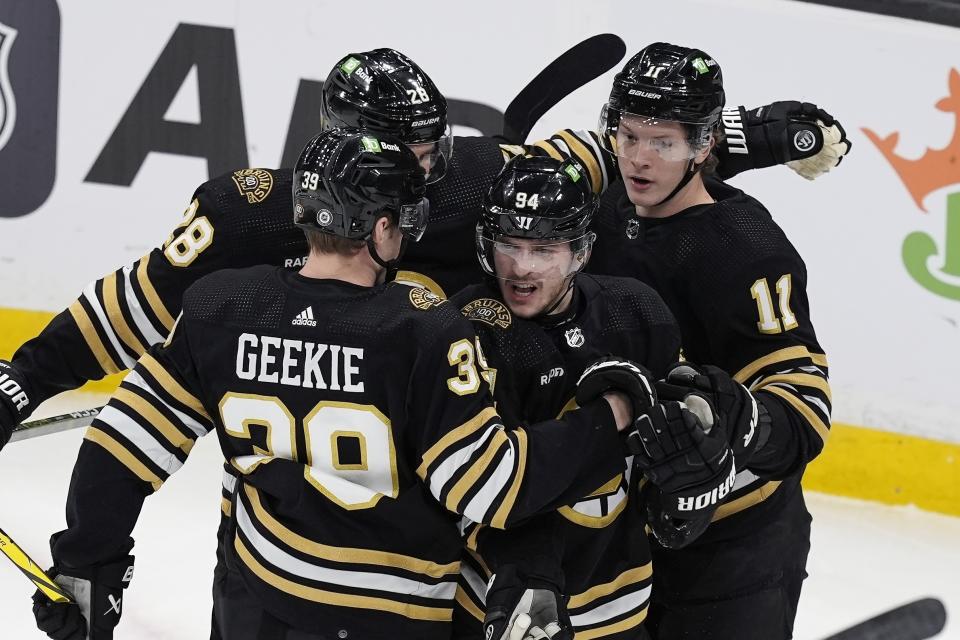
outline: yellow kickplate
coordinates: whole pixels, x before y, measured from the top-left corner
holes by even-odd
[[[0,359],[9,359],[22,344],[37,336],[56,314],[42,311],[34,311],[6,308],[0,308]],[[89,382],[81,388],[85,391],[110,393],[118,386],[124,374],[115,374],[101,380]]]
[[[807,468],[803,483],[806,489],[895,505],[913,504],[923,509],[960,517],[960,445],[902,434],[838,423],[834,423],[825,450]]]

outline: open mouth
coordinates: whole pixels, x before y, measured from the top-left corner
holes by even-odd
[[[633,187],[639,190],[645,190],[649,188],[653,183],[649,180],[641,177],[636,176],[632,176],[628,179]]]
[[[539,287],[535,284],[530,282],[509,282],[509,291],[518,299],[524,299],[533,295]]]

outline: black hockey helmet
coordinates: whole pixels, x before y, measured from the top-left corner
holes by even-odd
[[[477,225],[476,242],[478,257],[482,267],[489,275],[495,275],[494,252],[511,251],[509,243],[502,242],[504,238],[523,238],[543,241],[543,246],[569,244],[575,258],[566,276],[583,269],[595,236],[588,228],[599,205],[599,201],[583,168],[573,158],[562,161],[547,157],[516,157],[508,162],[497,176],[484,198],[482,213]]]
[[[441,178],[451,157],[453,140],[448,123],[446,100],[426,73],[408,57],[393,49],[381,48],[366,52],[349,54],[340,60],[327,76],[323,86],[321,116],[324,127],[356,127],[379,133],[394,135],[407,145],[434,145],[429,158],[429,183]]]
[[[701,50],[664,43],[655,43],[646,47],[628,61],[620,73],[616,74],[608,102],[602,108],[599,127],[606,149],[613,151],[611,138],[615,139],[618,126],[625,113],[656,121],[671,121],[683,123],[689,129],[691,146],[701,147],[709,141],[709,133],[719,120],[725,101],[721,68],[714,59]]]
[[[429,212],[429,204],[425,196],[425,177],[414,153],[395,137],[354,128],[337,128],[324,131],[312,138],[303,149],[295,166],[293,180],[294,223],[301,227],[350,239],[369,240],[377,218],[388,214],[398,225],[405,238],[419,240],[425,228]]]

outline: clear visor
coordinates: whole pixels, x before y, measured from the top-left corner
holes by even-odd
[[[414,242],[418,242],[422,237],[426,229],[430,208],[428,198],[422,198],[418,203],[401,205],[398,217],[399,222],[398,225],[402,234]]]
[[[617,122],[610,122],[611,112],[616,113],[605,105],[601,112],[598,130],[602,133],[601,137],[604,148],[618,157],[633,160],[639,160],[652,154],[664,160],[675,162],[690,160],[711,143],[711,128],[701,122],[681,121],[622,112]]]
[[[478,251],[484,270],[502,280],[516,281],[543,280],[554,278],[563,279],[582,270],[588,259],[595,235],[591,231],[577,238],[551,240],[518,238],[502,236],[494,237],[482,231],[477,234]]]
[[[439,181],[444,175],[452,157],[454,139],[449,125],[447,125],[444,135],[434,142],[412,143],[406,145],[416,156],[427,177],[427,185]]]

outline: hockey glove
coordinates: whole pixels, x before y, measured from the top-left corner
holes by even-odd
[[[721,177],[730,177],[747,170],[785,164],[806,179],[813,180],[838,165],[850,150],[851,145],[841,124],[826,111],[811,103],[792,101],[778,101],[756,109],[747,110],[742,107],[726,110],[723,120],[726,138],[717,151],[721,159]],[[739,111],[739,116],[733,115],[730,111]]]
[[[704,416],[704,421],[709,421],[711,408],[701,397],[688,396],[687,403],[697,407],[697,413],[689,409],[686,403],[670,401],[659,404],[640,416],[627,440],[628,447],[636,457],[636,462],[650,482],[662,491],[662,511],[670,517],[683,518],[696,518],[712,513],[732,489],[736,472],[733,455],[722,427],[715,424],[709,434],[705,433],[703,423],[696,413]]]
[[[8,442],[14,429],[31,413],[34,408],[29,398],[29,388],[25,378],[13,364],[7,361],[0,360],[0,450]]]
[[[575,398],[578,405],[583,406],[589,402],[601,397],[604,392],[617,391],[624,393],[629,399],[633,408],[632,418],[635,419],[655,404],[654,377],[645,367],[625,359],[609,356],[600,359],[586,368],[577,383]]]
[[[695,540],[708,528],[713,515],[713,511],[706,511],[695,517],[686,516],[682,518],[673,517],[664,511],[665,496],[656,486],[650,483],[646,483],[642,490],[640,508],[651,531],[658,543],[666,549],[680,549],[688,545]]]
[[[54,603],[38,590],[33,597],[33,610],[38,628],[54,640],[112,640],[114,628],[120,621],[123,590],[128,587],[133,574],[134,556],[128,556],[113,562],[81,568],[75,568],[56,565],[49,572],[56,583],[73,595],[74,601],[69,603]]]
[[[692,394],[706,399],[710,406],[709,416],[701,416],[704,428],[708,431],[718,425],[729,437],[729,444],[740,467],[745,469],[759,441],[757,430],[759,416],[757,400],[744,386],[733,379],[728,373],[717,367],[709,365],[694,365],[688,362],[681,362],[673,366],[666,375],[665,381],[657,383],[656,390],[661,399],[684,401]],[[712,419],[716,420],[717,425],[706,423]]]
[[[549,638],[556,640],[572,640],[574,636],[572,626],[565,606],[567,598],[560,595],[560,588],[556,580],[543,576],[528,576],[520,573],[514,565],[500,566],[492,578],[486,594],[486,615],[484,621],[484,640],[537,640]]]

